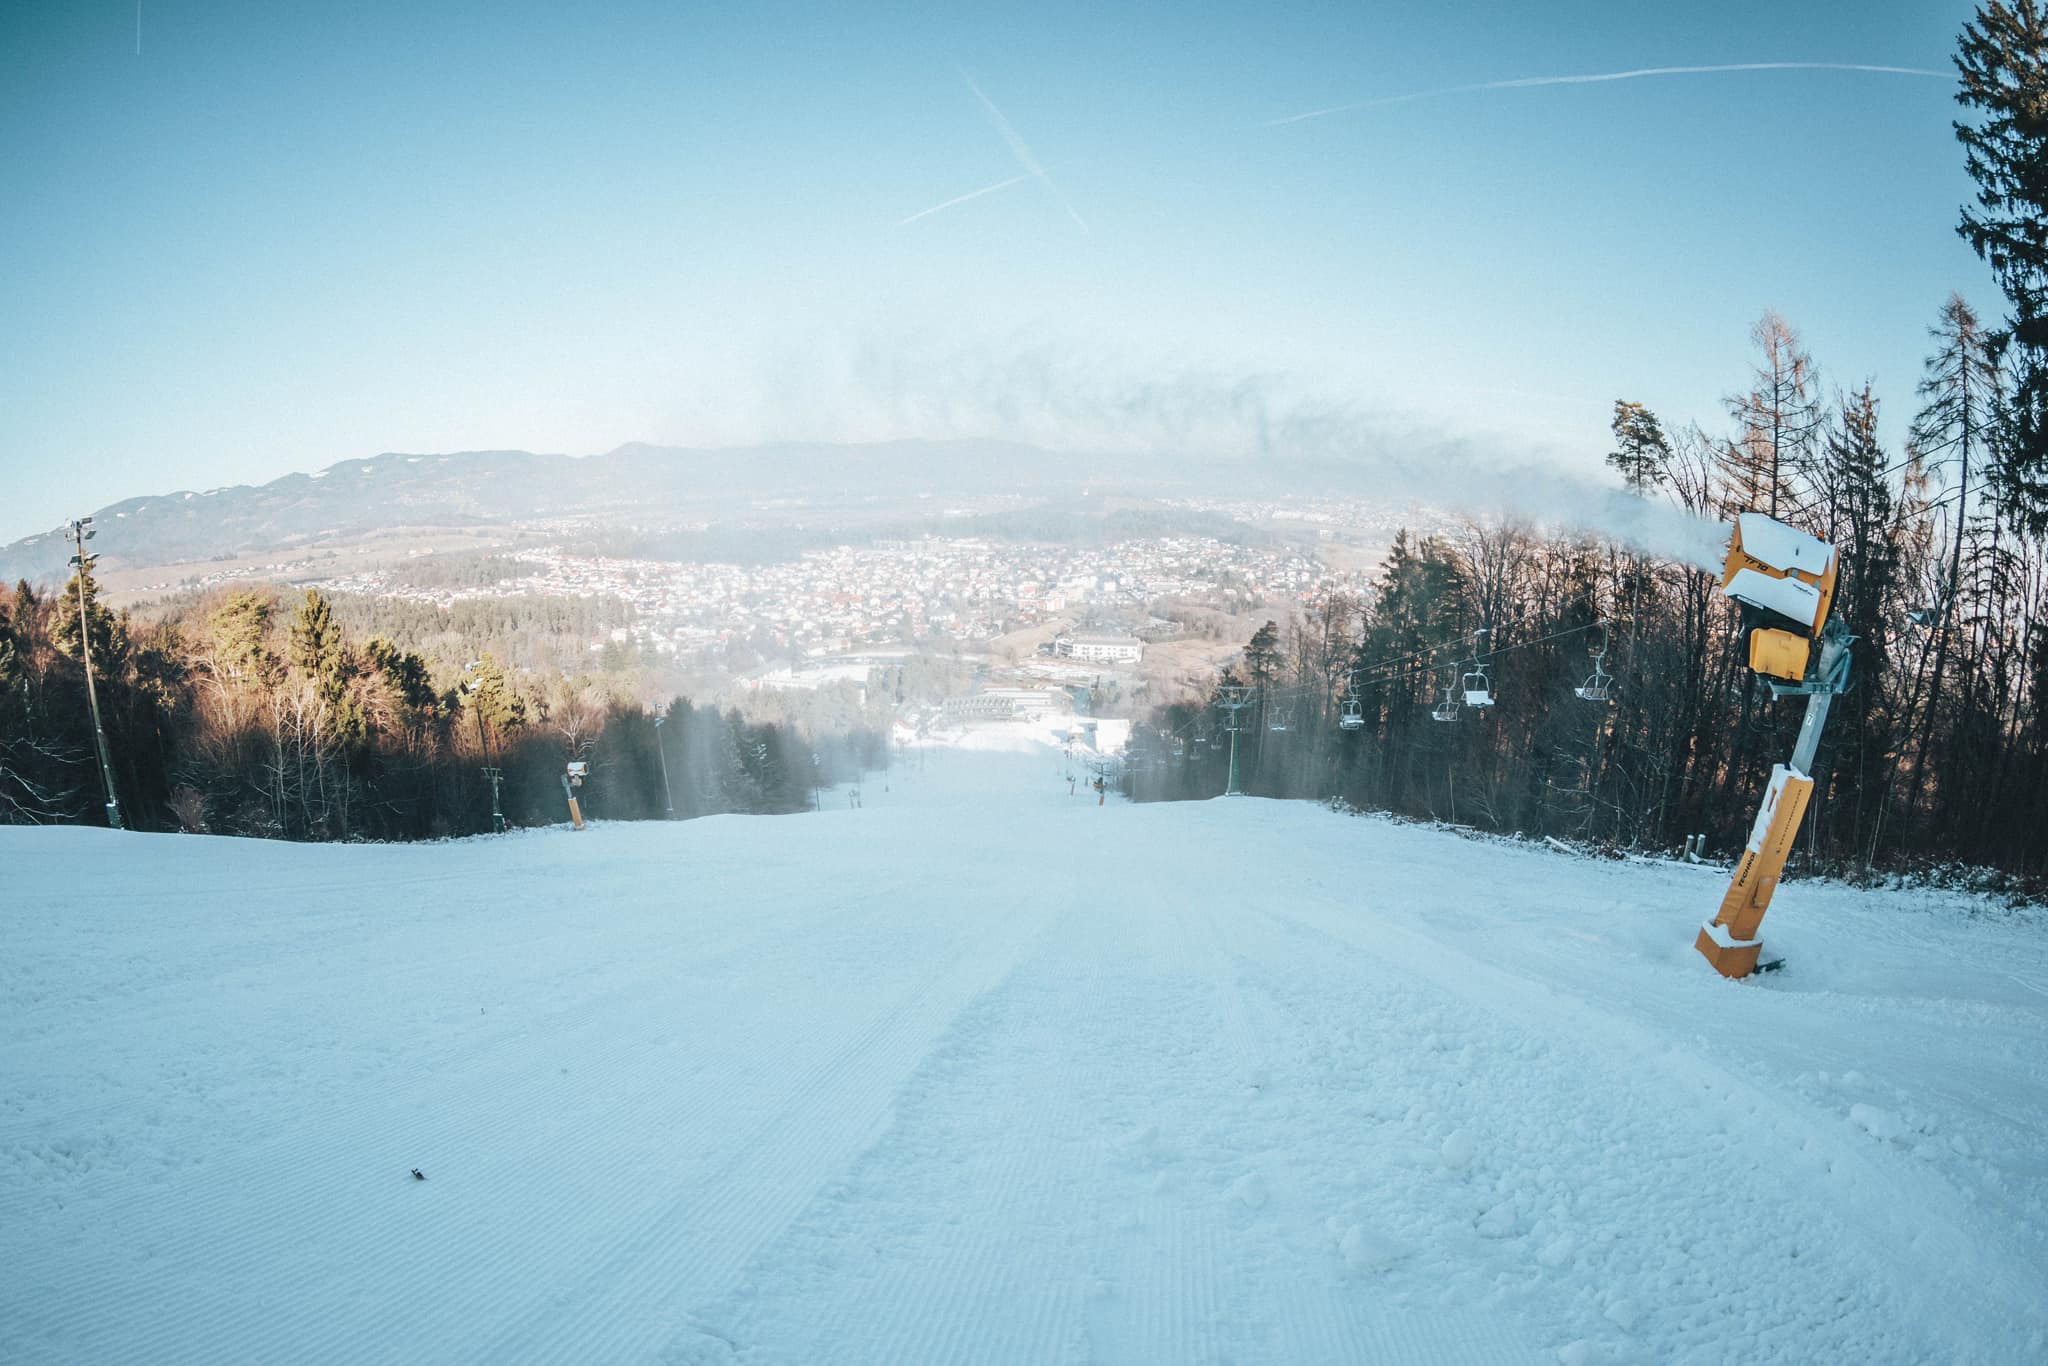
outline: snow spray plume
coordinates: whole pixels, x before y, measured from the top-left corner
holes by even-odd
[[[1255,494],[1343,494],[1506,518],[1604,538],[1641,552],[1717,571],[1725,552],[1728,530],[1669,503],[1644,500],[1612,485],[1516,452],[1503,440],[1452,436],[1436,424],[1299,394],[1281,378],[1257,375],[1229,378],[1190,370],[1161,380],[1118,377],[1115,366],[1065,346],[999,355],[970,348],[936,356],[894,346],[868,349],[854,359],[849,382],[878,427],[893,434],[935,438],[1001,438],[1061,452],[1087,452],[1101,475],[1175,484],[1191,491]]]

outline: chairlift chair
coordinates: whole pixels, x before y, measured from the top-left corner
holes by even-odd
[[[1604,671],[1603,662],[1607,647],[1604,639],[1599,648],[1590,652],[1594,671],[1574,692],[1579,699],[1603,704],[1609,700],[1612,677]]]
[[[1364,724],[1361,700],[1355,697],[1347,697],[1342,700],[1339,724],[1343,730],[1356,730],[1362,728]]]
[[[1952,584],[1936,585],[1928,601],[1907,607],[1905,615],[1912,625],[1924,628],[1930,628],[1940,625],[1953,595]]]
[[[1456,700],[1452,686],[1447,680],[1443,700],[1431,711],[1432,719],[1441,722],[1453,722],[1457,720],[1460,705]]]
[[[1284,707],[1274,710],[1269,718],[1269,731],[1276,733],[1283,733],[1289,730],[1291,722],[1291,708]]]
[[[1491,628],[1478,628],[1472,632],[1474,655],[1473,669],[1463,675],[1464,704],[1475,707],[1493,706],[1495,701],[1490,681],[1481,658],[1485,650],[1483,639],[1491,636]]]

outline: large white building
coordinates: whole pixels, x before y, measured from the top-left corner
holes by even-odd
[[[1067,696],[1058,690],[1030,688],[991,688],[969,696],[946,699],[942,705],[942,714],[947,722],[994,721],[1017,719],[1037,719],[1062,708]]]
[[[1054,641],[1055,655],[1093,663],[1135,663],[1142,659],[1144,643],[1135,636],[1098,634],[1062,635]]]

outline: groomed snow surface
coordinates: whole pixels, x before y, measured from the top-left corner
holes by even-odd
[[[1667,864],[1612,863],[1259,799],[1138,807],[1069,794],[1058,754],[1021,741],[929,750],[818,815],[608,825],[412,847],[318,847],[68,829],[0,829],[0,1360],[33,1362],[1180,1363],[2029,1362],[2048,1355],[2048,924],[1964,898],[1788,883],[1764,930],[1789,971],[1738,985],[1717,979],[1690,947],[1726,872]]]

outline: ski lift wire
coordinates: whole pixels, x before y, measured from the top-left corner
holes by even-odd
[[[1370,685],[1391,680],[1401,671],[1399,666],[1445,653],[1454,645],[1461,645],[1470,640],[1473,633],[1467,633],[1367,665],[1355,666],[1344,671],[1348,696],[1355,696],[1362,685]],[[1487,659],[1608,626],[1608,618],[1599,617],[1581,625],[1564,628],[1506,646],[1491,648],[1484,652]],[[1268,703],[1328,694],[1326,685],[1304,685],[1293,688],[1268,690]],[[1169,734],[1185,736],[1206,721],[1207,703],[1197,713]],[[1533,609],[1508,623],[1514,626],[1539,615],[1539,609]],[[1594,595],[1588,592],[1566,600],[1564,605],[1591,600]],[[1450,657],[1453,667],[1465,657],[1461,650]],[[1490,638],[1502,628],[1485,628]]]

